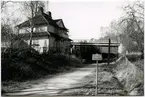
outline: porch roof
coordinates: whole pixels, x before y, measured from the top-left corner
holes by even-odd
[[[35,32],[32,34],[32,38],[40,38],[41,39],[43,37],[47,37],[52,36],[59,40],[60,39],[71,41],[72,41],[70,38],[66,37],[62,37],[54,33],[48,32]],[[20,36],[18,37],[25,39],[29,39],[31,34],[29,33],[22,33],[18,35]]]
[[[50,33],[48,32],[36,32],[32,34],[32,38],[42,38],[43,37],[50,36]],[[31,34],[29,33],[22,33],[18,35],[20,36],[18,37],[25,39],[29,39]]]

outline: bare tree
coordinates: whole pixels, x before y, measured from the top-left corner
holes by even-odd
[[[32,43],[32,37],[34,30],[33,32],[34,27],[33,18],[34,17],[37,15],[38,9],[40,7],[44,7],[44,3],[41,1],[25,1],[27,2],[22,2],[22,3],[24,10],[25,13],[24,13],[27,17],[29,20],[31,30],[30,33],[30,43],[29,44],[31,49]]]
[[[19,2],[9,1],[2,1],[1,4],[1,16],[2,14],[1,21],[1,30],[2,38],[1,36],[2,40],[2,44],[5,46],[5,50],[8,48],[12,48],[12,46],[16,38],[16,35],[14,34],[15,32],[15,30],[13,26],[17,24],[17,23],[21,20],[15,17],[14,16],[15,12],[20,9],[17,9],[13,11],[7,11],[8,7],[9,9],[9,4],[16,4]]]
[[[124,34],[128,35],[135,43],[137,43],[139,49],[142,53],[142,57],[143,57],[144,51],[144,2],[138,1],[136,2],[132,5],[125,6],[124,9],[124,10],[126,14],[126,16],[121,19],[120,24],[120,25],[124,25]]]
[[[123,39],[124,41],[127,36],[128,41],[124,42],[127,43],[124,45],[128,45],[127,48],[128,51],[136,51],[134,50],[142,52],[142,56],[143,58],[144,50],[144,7],[143,2],[139,1],[137,1],[133,3],[123,7],[125,14],[124,16],[120,17],[120,19],[116,21],[112,21],[110,24],[110,26],[106,27],[102,27],[101,31],[105,31],[106,36],[113,37],[111,36],[115,36],[119,38],[120,36],[124,36],[126,37],[122,37],[122,41]]]
[[[101,37],[103,38],[99,40],[106,39],[110,38],[113,42],[119,42],[118,39],[120,33],[122,33],[122,28],[118,25],[118,21],[114,20],[113,20],[108,27],[101,27],[101,32],[104,33],[104,37]]]
[[[12,1],[1,1],[1,12],[3,12],[5,8],[6,8],[8,3],[10,2],[14,2]]]

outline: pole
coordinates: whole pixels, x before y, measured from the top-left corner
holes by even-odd
[[[109,61],[110,58],[110,45],[111,41],[109,37],[109,42],[108,53],[108,66],[109,64],[110,59]]]
[[[98,60],[96,60],[96,86],[95,93],[95,97],[98,93],[98,85],[97,81],[98,77]]]

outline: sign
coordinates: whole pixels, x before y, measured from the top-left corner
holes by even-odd
[[[102,55],[100,54],[92,54],[92,60],[102,60]]]

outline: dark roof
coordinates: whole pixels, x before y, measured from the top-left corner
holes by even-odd
[[[61,36],[58,34],[57,34],[50,32],[50,35],[54,37],[57,37],[55,38],[59,40],[60,39],[71,41],[72,41],[70,38]]]
[[[64,40],[72,41],[72,39],[68,38],[64,38]]]
[[[43,13],[39,15],[37,15],[31,19],[28,20],[16,26],[17,27],[21,28],[24,27],[30,27],[30,21],[32,21],[35,26],[39,25],[37,26],[41,25],[45,25],[46,23],[46,26],[49,22],[49,24],[59,28],[62,29],[67,30],[68,32],[68,30],[65,26],[63,27],[58,26],[56,22],[60,20],[63,20],[61,19],[53,20],[50,16],[44,13]],[[63,23],[63,25],[64,25],[64,24]]]
[[[64,28],[66,28],[67,29],[64,24],[63,20],[61,19],[54,19],[56,20],[52,20],[56,23],[59,21],[62,21]]]
[[[50,16],[48,15],[44,13],[42,14],[48,22],[52,25],[61,29],[68,30],[65,26],[63,28],[58,26],[56,22],[58,22],[58,21],[63,19],[52,20],[54,19],[48,17]],[[63,25],[64,25],[64,24],[63,23]]]
[[[40,25],[45,25],[46,24],[47,26],[47,23],[43,16],[42,15],[38,15],[36,16],[32,19],[26,21],[16,26],[20,28],[25,27],[30,27],[30,21],[32,21],[33,22],[35,26]]]

